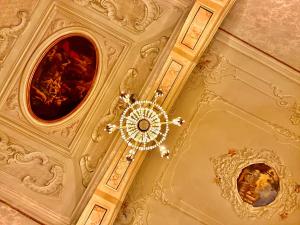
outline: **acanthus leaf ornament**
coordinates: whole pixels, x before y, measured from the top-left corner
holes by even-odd
[[[157,102],[158,98],[162,97],[164,93],[160,90],[157,90],[152,101],[144,100],[136,100],[133,95],[122,93],[119,98],[125,103],[127,107],[125,109],[122,114],[118,125],[112,124],[107,124],[105,130],[110,134],[119,129],[122,139],[132,148],[126,156],[126,159],[130,162],[134,160],[134,156],[138,150],[143,151],[149,151],[159,147],[161,157],[165,158],[169,158],[170,152],[165,146],[162,146],[162,143],[166,140],[169,130],[169,125],[174,124],[172,125],[181,126],[185,121],[180,117],[171,120],[170,121],[166,112]]]

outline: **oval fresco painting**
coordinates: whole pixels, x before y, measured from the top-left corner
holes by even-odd
[[[33,114],[40,119],[48,121],[59,119],[67,115],[71,112],[84,100],[92,86],[97,70],[97,55],[95,47],[89,39],[81,36],[67,36],[53,43],[48,51],[46,52],[34,71],[30,85],[29,96],[30,104],[30,108]]]
[[[238,178],[237,183],[238,191],[243,201],[246,202],[254,207],[259,207],[267,205],[274,201],[279,191],[279,178],[275,170],[267,165],[263,163],[253,164],[248,166],[244,168]]]

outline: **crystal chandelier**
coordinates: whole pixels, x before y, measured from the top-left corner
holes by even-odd
[[[151,101],[146,100],[136,101],[133,97],[133,95],[127,94],[121,94],[120,98],[126,105],[126,107],[120,118],[119,125],[112,124],[108,124],[105,129],[108,133],[112,133],[117,130],[119,130],[121,134],[122,139],[132,148],[126,156],[126,159],[130,162],[134,160],[134,156],[138,150],[145,151],[149,151],[159,147],[161,157],[169,158],[170,152],[165,146],[161,145],[166,139],[169,131],[169,125],[172,124],[177,126],[181,126],[185,121],[180,117],[170,120],[169,120],[166,112],[161,106],[157,104],[157,99],[163,95],[162,91],[158,90],[155,93],[154,99]]]

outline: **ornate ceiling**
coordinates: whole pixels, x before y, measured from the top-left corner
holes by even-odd
[[[281,224],[288,225],[295,225],[300,223],[300,198],[299,194],[300,170],[299,162],[300,158],[300,138],[299,115],[294,107],[300,97],[299,82],[294,82],[298,75],[287,71],[281,72],[283,66],[279,63],[274,66],[272,58],[261,58],[261,53],[222,31],[217,34],[215,39],[193,72],[172,110],[172,116],[180,115],[187,121],[182,129],[172,130],[166,144],[171,150],[170,160],[161,159],[155,152],[149,154],[136,178],[116,220],[115,225],[125,225],[140,224],[155,225],[164,220],[164,225],[178,224],[199,225],[252,225],[256,224],[273,225]],[[276,196],[271,203],[260,207],[253,207],[253,202],[260,199],[255,198],[260,187],[267,187],[273,178],[278,180],[275,175],[267,181],[257,180],[253,185],[255,190],[247,189],[247,202],[242,198],[243,192],[239,192],[239,180],[244,168],[254,164],[264,164],[276,171],[279,178],[279,192],[274,189]],[[249,187],[246,181],[245,188]]]
[[[49,1],[27,0],[2,0],[0,20],[0,138],[1,142],[0,171],[0,199],[47,224],[70,224],[80,213],[111,160],[107,151],[113,138],[105,135],[102,126],[117,119],[120,112],[118,97],[120,91],[140,93],[147,79],[159,71],[157,66],[166,56],[193,1],[175,0],[157,0],[107,1],[87,0]],[[187,122],[183,129],[172,130],[167,144],[173,153],[169,161],[161,160],[156,152],[149,154],[130,191],[117,218],[116,225],[158,224],[199,225],[251,225],[255,224],[274,225],[299,225],[299,195],[294,192],[300,182],[300,149],[299,76],[300,64],[296,57],[300,52],[299,5],[296,1],[277,1],[238,0],[206,53],[197,66],[171,112],[173,116],[183,116]],[[76,31],[88,36],[100,46],[101,67],[91,96],[85,101],[83,109],[65,121],[48,126],[32,118],[26,110],[26,89],[32,68],[39,56],[58,36]],[[245,167],[253,163],[265,163],[276,170],[282,185],[275,200],[262,210],[242,201],[234,184]],[[0,224],[9,220],[7,215],[12,215],[15,219],[14,225],[36,223],[2,202]],[[232,178],[231,183],[226,183],[221,179],[226,175]],[[131,58],[130,62],[123,60],[127,57]],[[252,217],[253,221],[242,218]]]
[[[1,179],[0,198],[18,209],[47,224],[69,224],[77,219],[110,161],[107,151],[113,137],[104,136],[103,125],[116,119],[119,112],[119,93],[124,91],[138,94],[151,73],[156,73],[155,63],[169,54],[167,48],[175,39],[178,31],[188,12],[191,2],[177,1],[156,1],[150,0],[128,1],[75,1],[5,1],[0,4],[6,10],[1,14],[0,39],[0,84],[1,88],[0,113],[1,123],[0,127],[1,157],[0,175]],[[42,61],[40,57],[53,42],[62,35],[78,34],[88,38],[95,44],[99,58],[99,66],[88,95],[79,106],[80,110],[76,110],[67,117],[49,123],[32,116],[28,101],[28,88],[36,63]],[[41,89],[36,90],[40,100],[46,99],[46,105],[53,90],[49,89],[50,96],[44,91],[49,85],[54,88],[58,80],[49,79]],[[67,58],[79,66],[83,62],[73,50],[72,57]],[[61,56],[59,52],[55,56],[58,60]],[[52,53],[46,55],[50,59]],[[37,77],[41,76],[38,69]],[[67,44],[62,47],[68,49]]]

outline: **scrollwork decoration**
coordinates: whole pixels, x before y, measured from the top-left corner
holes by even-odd
[[[299,104],[296,102],[295,102],[292,108],[292,115],[290,116],[290,120],[293,125],[300,125],[300,104]]]
[[[169,37],[162,36],[159,40],[156,40],[152,43],[143,46],[140,51],[140,58],[134,63],[133,67],[128,70],[121,82],[119,88],[119,93],[124,92],[132,94],[137,94],[140,90],[144,83],[149,73],[152,69],[153,64],[159,55],[159,54],[165,45]],[[101,117],[92,134],[92,139],[94,143],[98,143],[102,141],[104,136],[106,133],[104,130],[106,124],[114,122],[124,107],[123,101],[119,101],[119,96],[117,96],[112,100],[108,113]],[[99,162],[104,156],[106,152],[97,150],[97,152],[88,150],[82,156],[80,160],[80,165],[82,176],[82,184],[86,187],[90,181],[95,170]]]
[[[160,14],[160,8],[158,4],[153,0],[147,0],[129,1],[125,3],[131,5],[125,8],[129,9],[137,7],[142,4],[143,6],[143,15],[141,16],[136,13],[134,17],[131,13],[124,10],[121,12],[120,8],[124,7],[124,1],[104,0],[72,0],[77,4],[82,6],[89,7],[101,13],[106,15],[110,20],[115,22],[122,26],[126,27],[136,32],[143,32],[151,23],[159,18]]]
[[[211,85],[220,84],[225,78],[229,78],[239,80],[241,80],[237,73],[238,69],[227,59],[222,55],[217,54],[214,49],[209,49],[200,60],[193,73],[191,77],[193,80],[196,77],[201,77],[206,85]],[[291,114],[289,118],[290,122],[294,125],[300,125],[300,106],[295,96],[284,94],[282,90],[279,87],[272,83],[266,81],[262,81],[267,84],[273,96],[277,106],[284,108],[291,112]]]
[[[63,169],[61,166],[51,163],[48,157],[45,153],[39,152],[30,152],[26,150],[22,146],[15,144],[10,143],[9,138],[4,132],[0,131],[0,169],[1,166],[17,164],[28,165],[36,161],[39,161],[41,166],[46,168],[51,167],[49,172],[53,177],[43,185],[37,184],[35,180],[29,175],[22,178],[22,183],[27,187],[33,191],[43,194],[47,195],[52,194],[59,192],[62,187],[63,179]]]
[[[211,158],[211,160],[220,189],[222,197],[226,199],[230,202],[238,216],[244,218],[255,218],[257,219],[262,217],[269,218],[276,214],[279,216],[285,214],[290,214],[296,210],[299,206],[299,199],[295,190],[297,185],[292,178],[291,174],[286,166],[282,162],[278,156],[273,151],[266,149],[262,149],[258,151],[249,148],[245,148],[240,150],[235,150],[235,154],[226,154]],[[275,200],[268,205],[260,207],[254,207],[242,200],[238,192],[236,184],[239,176],[242,171],[242,169],[254,163],[264,163],[272,167],[278,175],[280,180],[280,190]]]
[[[19,24],[6,27],[0,27],[0,66],[4,61],[5,59],[9,49],[12,45],[13,42],[17,39],[19,34],[23,31],[26,26],[28,22],[28,12],[23,10],[22,10],[17,13],[17,17],[18,17],[20,21]]]

